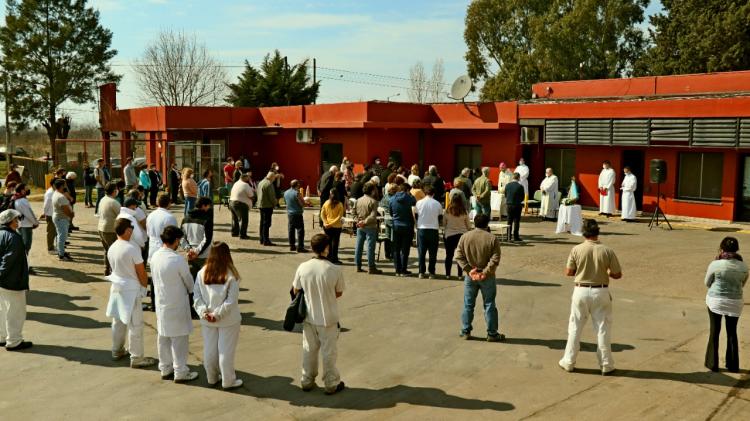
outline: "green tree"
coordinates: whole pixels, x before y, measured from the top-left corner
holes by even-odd
[[[46,129],[54,162],[58,163],[58,153],[64,153],[64,148],[55,148],[55,138],[66,135],[69,128],[69,119],[58,117],[57,108],[66,101],[83,104],[96,99],[96,89],[99,84],[119,81],[120,77],[111,71],[109,61],[117,54],[111,47],[112,32],[99,25],[99,13],[87,5],[87,0],[7,0],[5,26],[0,29],[0,45],[3,51],[3,65],[9,81],[9,97],[14,99],[8,109],[14,122],[20,126],[39,121]]]
[[[645,46],[645,38],[637,25],[643,21],[643,13],[650,0],[475,0],[468,6],[464,36],[468,49],[465,57],[470,78],[484,82],[481,94],[482,100],[502,100],[530,97],[532,84],[536,82],[619,77],[630,75]]]
[[[317,98],[320,86],[320,82],[311,83],[308,73],[309,60],[305,60],[300,63],[290,67],[285,59],[276,49],[273,55],[267,54],[258,69],[255,68],[246,61],[246,68],[239,77],[237,84],[229,84],[230,94],[225,100],[234,106],[239,107],[282,106],[289,105],[304,105],[313,103]]]
[[[750,0],[662,0],[664,12],[651,17],[650,22],[653,27],[650,31],[652,46],[638,63],[636,69],[638,75],[663,75],[741,70],[750,70]]]

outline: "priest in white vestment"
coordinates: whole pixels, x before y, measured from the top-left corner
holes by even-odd
[[[621,217],[623,221],[633,222],[636,217],[636,204],[634,195],[637,185],[637,180],[636,176],[632,174],[629,167],[625,166],[623,170],[624,172],[624,178],[621,186],[622,194],[621,207],[622,205]]]
[[[519,183],[524,187],[524,191],[525,195],[524,202],[525,213],[529,212],[528,211],[528,200],[529,192],[528,183],[528,179],[530,171],[528,166],[525,163],[525,159],[521,158],[518,165],[513,172],[519,174]]]
[[[542,196],[540,214],[544,219],[554,219],[559,205],[558,189],[559,185],[557,176],[553,174],[552,168],[546,168],[546,176],[540,185],[540,189],[542,192]]]
[[[505,186],[512,181],[513,173],[507,168],[505,163],[503,162],[499,164],[499,172],[500,170],[498,181],[498,192],[500,199],[500,216],[507,216],[507,206],[505,194]]]
[[[610,161],[604,161],[602,170],[599,177],[598,182],[600,205],[600,210],[599,214],[602,215],[611,216],[615,210],[615,195],[614,186],[616,179],[616,173],[611,167]]]

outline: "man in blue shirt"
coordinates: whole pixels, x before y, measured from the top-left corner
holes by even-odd
[[[390,200],[389,206],[392,218],[393,232],[393,261],[396,272],[396,276],[408,276],[412,273],[407,270],[409,253],[414,233],[415,220],[412,208],[417,203],[415,198],[409,192],[411,187],[405,183],[399,186],[400,191],[395,194]]]
[[[304,248],[304,221],[303,217],[304,207],[304,200],[299,190],[300,184],[298,180],[292,180],[290,188],[284,192],[284,196],[288,217],[288,235],[290,247],[290,251],[296,251],[299,253],[305,253],[309,251]],[[297,238],[295,243],[295,233]]]

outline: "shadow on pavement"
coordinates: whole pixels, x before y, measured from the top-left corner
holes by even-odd
[[[254,312],[247,312],[241,314],[242,318],[241,324],[248,326],[255,326],[263,328],[263,330],[278,331],[282,331],[286,332],[283,328],[283,320],[274,320],[256,317]],[[302,333],[301,324],[297,324],[294,331],[296,333]]]
[[[29,290],[27,294],[27,304],[32,306],[49,308],[66,311],[92,311],[98,309],[94,307],[80,307],[72,301],[90,300],[90,296],[68,296],[70,295],[54,292],[33,290]]]
[[[64,281],[78,283],[101,282],[109,282],[104,279],[98,278],[77,270],[55,267],[33,266],[37,276],[54,278],[58,278]]]
[[[69,314],[39,313],[37,312],[27,312],[27,320],[36,321],[42,323],[64,327],[83,329],[90,329],[107,328],[111,326],[111,323],[107,322],[102,322],[88,317]]]
[[[739,389],[750,389],[750,376],[748,376],[748,372],[743,370],[744,374],[742,378],[739,379],[720,372],[718,373],[707,371],[702,371],[685,373],[638,370],[618,369],[613,373],[609,374],[608,377],[618,377],[648,380],[663,380],[674,381],[692,384],[698,384],[724,386]],[[590,375],[593,374],[601,376],[601,371],[593,369],[580,369],[576,368],[574,373],[586,374]]]
[[[525,338],[506,338],[506,340],[501,343],[517,345],[545,346],[551,349],[560,350],[564,350],[566,346],[567,340],[565,339],[547,339]],[[611,346],[612,352],[618,352],[634,350],[634,346],[627,344],[612,343]],[[580,351],[585,352],[596,352],[598,346],[594,343],[580,342]]]
[[[500,278],[496,280],[496,284],[500,286],[506,286],[529,287],[560,287],[563,285],[556,283],[547,283],[531,281],[520,280]]]

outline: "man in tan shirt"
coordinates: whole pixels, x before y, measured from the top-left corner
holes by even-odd
[[[474,219],[475,229],[462,235],[457,247],[455,257],[457,264],[465,270],[464,291],[464,307],[462,315],[462,329],[459,336],[464,339],[470,339],[474,314],[474,309],[478,293],[481,289],[487,330],[487,342],[496,342],[504,340],[505,336],[498,333],[498,313],[495,301],[497,288],[495,278],[495,273],[500,261],[501,253],[499,239],[486,230],[491,216],[485,214],[479,214]]]
[[[357,199],[353,212],[353,216],[356,221],[357,230],[355,252],[355,261],[357,268],[357,272],[365,272],[362,268],[362,257],[365,240],[367,240],[367,254],[368,258],[369,274],[382,274],[382,271],[376,267],[375,256],[375,245],[377,241],[378,233],[378,226],[377,213],[378,201],[373,197],[377,191],[377,186],[373,183],[369,182],[364,185],[364,191],[365,195]]]
[[[597,356],[602,375],[610,374],[615,370],[611,350],[612,298],[608,288],[609,278],[618,279],[622,276],[620,264],[613,250],[598,241],[599,227],[596,221],[588,218],[584,223],[584,233],[585,241],[572,249],[566,265],[566,276],[575,276],[575,287],[573,293],[567,343],[564,356],[559,362],[559,366],[566,371],[570,372],[574,370],[580,346],[580,336],[586,320],[590,315],[595,329],[598,333],[597,337],[598,341]]]

